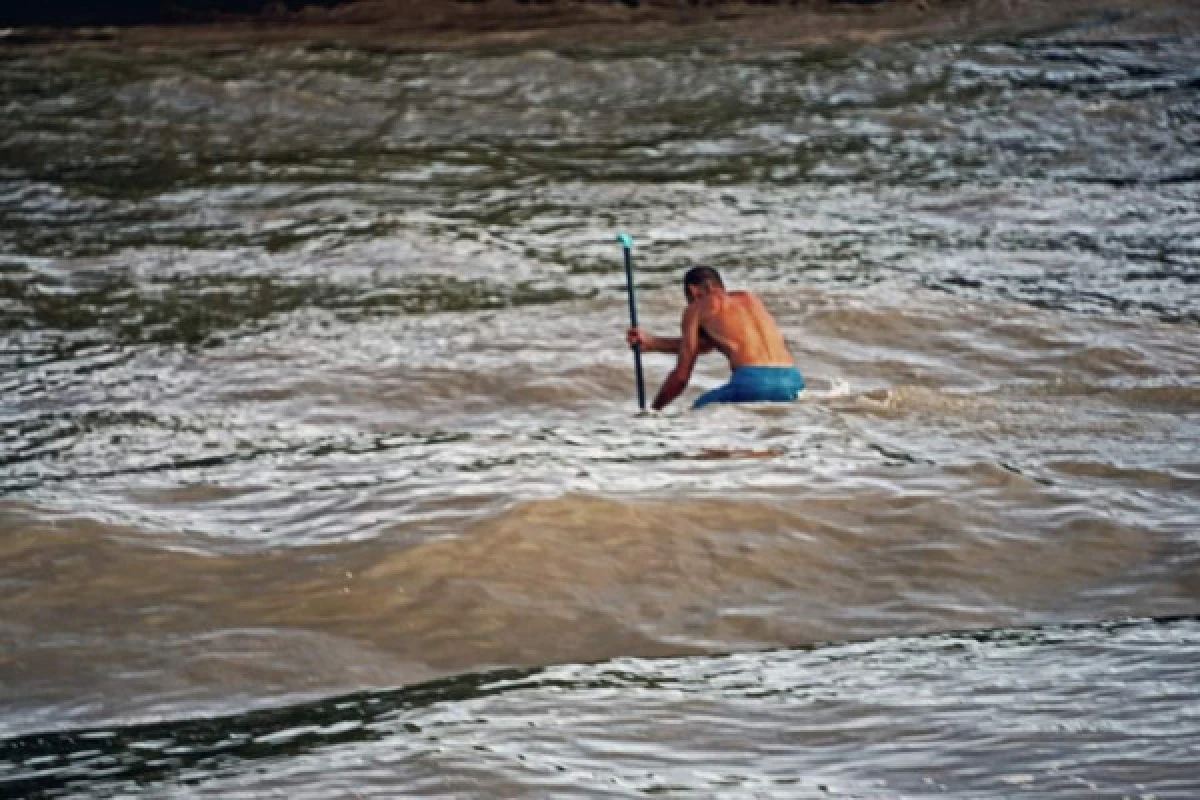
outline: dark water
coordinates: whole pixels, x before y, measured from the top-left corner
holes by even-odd
[[[0,757],[9,787],[36,796],[116,797],[141,792],[161,797],[223,797],[272,792],[291,797],[512,795],[600,797],[687,794],[736,797],[1010,796],[1028,792],[1068,797],[1185,795],[1195,789],[1194,746],[1200,731],[1200,684],[1194,666],[1200,654],[1200,625],[1196,617],[1003,632],[957,633],[765,653],[660,661],[626,658],[599,665],[478,673],[395,691],[368,692],[240,716],[23,736],[0,744]]]
[[[1194,796],[1197,615],[1200,609],[1200,17],[1183,3],[1175,12],[1126,12],[1008,39],[789,50],[725,46],[424,54],[323,45],[122,50],[48,46],[0,48],[0,756],[0,793],[60,796],[186,795],[719,796]],[[643,323],[663,333],[678,323],[681,269],[707,263],[761,294],[780,322],[810,386],[797,404],[635,416],[618,229],[634,234]],[[703,361],[685,400],[725,379],[723,364]],[[653,386],[671,364],[647,360]]]

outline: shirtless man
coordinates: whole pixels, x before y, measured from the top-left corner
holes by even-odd
[[[727,292],[719,273],[710,267],[694,267],[684,275],[684,289],[688,304],[683,314],[680,338],[656,337],[638,328],[627,329],[627,341],[630,346],[639,345],[643,351],[677,354],[677,364],[663,384],[652,404],[655,410],[660,410],[677,398],[688,385],[697,357],[716,348],[728,358],[733,373],[729,383],[702,395],[692,406],[698,408],[713,403],[766,402],[788,402],[794,400],[804,387],[803,379],[774,320],[758,297],[746,291]]]

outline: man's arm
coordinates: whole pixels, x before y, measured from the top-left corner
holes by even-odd
[[[684,311],[681,335],[678,346],[678,357],[676,365],[664,382],[652,404],[653,410],[661,410],[680,395],[687,386],[701,348],[699,319],[700,313],[698,304],[692,304]]]
[[[680,338],[658,337],[648,333],[639,328],[630,328],[627,330],[626,341],[631,347],[640,346],[642,353],[648,353],[652,352],[673,354],[678,353]]]
[[[640,345],[643,353],[653,352],[657,353],[678,354],[683,338],[675,337],[660,337],[654,336],[637,328],[630,328],[627,332],[627,343],[631,346]],[[707,354],[713,350],[713,345],[701,328],[700,335],[699,355]]]

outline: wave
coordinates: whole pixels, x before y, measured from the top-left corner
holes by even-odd
[[[10,588],[4,626],[8,657],[0,666],[1,684],[15,688],[4,702],[17,707],[103,701],[106,707],[136,706],[171,693],[209,703],[239,685],[266,695],[354,684],[355,663],[402,683],[414,678],[498,666],[537,666],[621,657],[699,654],[966,627],[986,627],[1069,613],[1141,613],[1189,605],[1170,585],[1129,579],[1163,557],[1154,532],[1116,523],[1104,514],[1046,494],[997,467],[982,474],[958,473],[962,495],[895,495],[885,487],[767,496],[620,499],[579,493],[521,502],[467,526],[457,535],[417,544],[383,540],[260,552],[213,554],[190,549],[187,540],[6,503],[0,519],[3,579]],[[254,630],[252,649],[280,657],[270,671],[248,667],[235,648],[206,653],[204,670],[182,669],[202,638]],[[328,643],[328,660],[297,659],[300,634]],[[44,693],[30,694],[39,674],[56,676]],[[1026,527],[1030,508],[1037,508],[1037,530]]]
[[[953,632],[728,656],[655,660],[633,659],[541,669],[480,671],[398,689],[366,691],[248,713],[34,733],[0,740],[0,792],[28,797],[121,795],[131,789],[222,793],[233,786],[294,784],[288,794],[328,796],[330,773],[357,786],[410,788],[423,779],[429,796],[452,794],[464,771],[477,791],[481,780],[506,782],[509,793],[582,792],[597,788],[595,775],[618,771],[627,780],[639,766],[642,780],[681,761],[687,770],[679,776],[701,794],[713,771],[752,751],[769,760],[778,757],[781,731],[804,744],[803,770],[824,776],[823,757],[838,765],[824,780],[845,791],[875,772],[890,775],[889,786],[906,785],[930,774],[975,796],[1007,796],[1015,766],[997,748],[1020,756],[1019,782],[1051,785],[1064,773],[1130,769],[1141,757],[1138,730],[1152,730],[1154,742],[1169,734],[1184,749],[1200,735],[1193,716],[1178,712],[1181,699],[1196,697],[1185,659],[1197,657],[1200,617],[1190,615]],[[1192,762],[1157,745],[1143,789],[1174,786]],[[918,776],[909,774],[912,751],[951,746],[978,752],[967,768],[954,759],[922,759]],[[718,726],[688,746],[661,724],[668,718]],[[1029,737],[1077,724],[1087,732],[1082,749],[1074,736],[1046,735],[1031,763]],[[383,750],[418,757],[389,764],[386,777],[372,769]],[[518,728],[527,747],[524,755],[497,752]],[[885,735],[887,749],[861,734],[860,724]],[[435,759],[437,776],[423,775],[421,757]],[[1062,674],[1063,659],[1076,659],[1069,681]],[[469,765],[451,756],[458,748],[470,754]],[[686,757],[702,757],[706,770],[696,770]],[[646,728],[657,730],[652,747],[643,737]],[[1121,720],[1134,711],[1142,726]],[[798,752],[786,747],[794,771]],[[1176,702],[1153,702],[1165,692]],[[1119,708],[1102,700],[1123,697]],[[899,761],[894,746],[905,744]]]

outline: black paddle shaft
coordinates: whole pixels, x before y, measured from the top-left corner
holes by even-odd
[[[623,243],[624,263],[626,273],[631,327],[638,328],[634,281],[633,276],[631,249]],[[633,348],[639,409],[644,411],[646,406],[644,381],[642,368],[640,344],[634,344]]]

